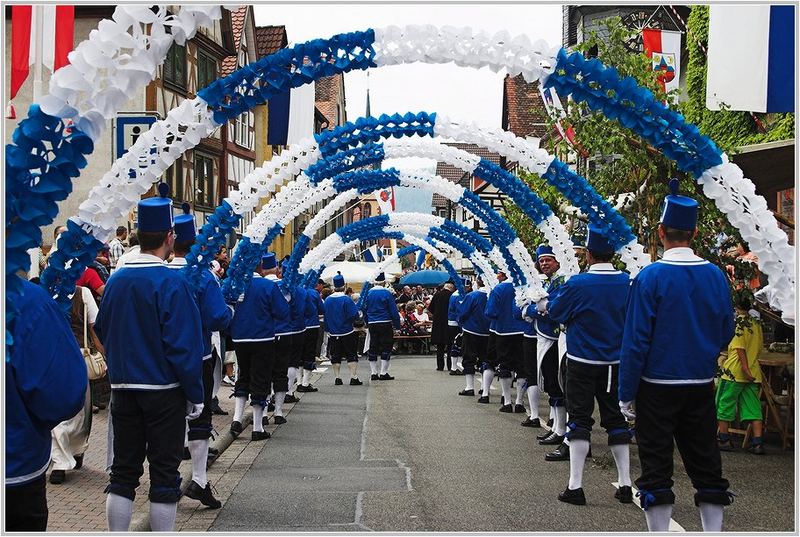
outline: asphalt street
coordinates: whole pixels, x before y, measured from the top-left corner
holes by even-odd
[[[592,445],[593,458],[587,462],[583,483],[589,505],[579,507],[561,503],[556,498],[568,481],[568,462],[544,462],[544,454],[552,448],[536,444],[535,435],[542,430],[520,427],[524,414],[499,414],[499,385],[492,390],[492,405],[479,405],[476,398],[458,397],[464,379],[435,371],[435,358],[400,356],[392,359],[393,381],[370,381],[367,363],[360,362],[361,386],[335,386],[329,369],[317,383],[320,392],[305,395],[267,443],[220,512],[211,529],[233,531],[646,531],[643,513],[636,505],[620,505],[613,497],[617,475],[604,433],[595,430]],[[737,496],[734,505],[726,510],[726,531],[794,531],[794,461],[792,452],[780,452],[778,447],[770,444],[768,456],[758,457],[743,452],[723,453],[724,472]],[[676,452],[675,492],[677,499],[673,515],[673,530],[700,531],[699,512],[693,503],[693,491]],[[632,446],[631,477],[638,477],[639,465],[636,447]]]

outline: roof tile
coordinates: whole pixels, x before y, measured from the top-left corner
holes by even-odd
[[[288,45],[288,40],[285,26],[281,25],[277,26],[264,26],[256,27],[256,40],[258,57],[263,57],[274,53]]]

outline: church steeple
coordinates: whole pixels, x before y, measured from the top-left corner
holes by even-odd
[[[366,100],[366,104],[365,117],[372,117],[371,114],[370,100],[369,89],[369,72],[367,72],[367,81]]]

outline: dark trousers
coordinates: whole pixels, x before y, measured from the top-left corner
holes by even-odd
[[[497,334],[493,332],[490,332],[488,338],[486,352],[481,361],[481,372],[485,369],[490,369],[494,370],[497,365]]]
[[[463,332],[463,355],[462,364],[465,374],[475,374],[478,364],[484,360],[486,355],[489,336],[482,336],[467,332]]]
[[[316,363],[315,359],[318,354],[318,347],[319,333],[322,331],[318,328],[307,328],[304,333],[302,357],[302,366],[306,369],[312,370],[316,368]]]
[[[716,435],[717,425],[713,383],[694,385],[663,385],[641,381],[635,403],[637,416],[635,428],[643,475],[635,481],[647,505],[673,504],[675,497],[672,491],[674,466],[674,447],[676,444],[693,487],[698,491],[695,495],[695,504],[702,502],[724,505],[730,504],[730,498],[728,494],[729,482],[722,477],[722,464]]]
[[[371,323],[368,328],[370,336],[369,355],[369,360],[374,362],[379,356],[387,361],[390,357],[394,341],[394,332],[392,322]]]
[[[527,381],[528,386],[536,386],[538,383],[537,356],[537,337],[523,337],[522,351],[523,357],[522,373],[518,375],[524,377]]]
[[[449,370],[452,369],[452,358],[451,358],[453,342],[461,330],[459,326],[448,325],[447,330],[447,345],[437,345],[437,369],[445,369]]]
[[[542,360],[541,368],[543,384],[542,388],[549,396],[551,406],[563,406],[564,393],[558,379],[559,366],[558,361],[558,343],[554,341],[552,345],[546,352]]]
[[[496,335],[496,346],[498,377],[502,378],[512,378],[514,372],[521,372],[523,367],[523,334],[516,335]]]
[[[5,532],[29,531],[46,531],[48,519],[48,510],[46,494],[46,474],[44,473],[31,482],[22,485],[5,487]]]
[[[275,393],[288,391],[288,369],[293,346],[293,339],[294,335],[283,335],[281,336],[276,336],[275,343],[275,356],[272,364],[271,375],[272,389]]]
[[[599,365],[583,363],[566,358],[566,405],[570,420],[569,424],[568,438],[589,441],[594,420],[592,416],[594,411],[594,401],[597,400],[601,420],[600,424],[607,432],[609,445],[630,443],[630,433],[626,422],[620,411],[618,401],[618,365]]]
[[[357,344],[358,340],[356,331],[346,335],[340,336],[329,335],[329,348],[330,360],[332,364],[340,364],[343,359],[347,362],[357,362]]]
[[[238,375],[234,390],[234,397],[245,397],[250,395],[251,404],[260,404],[265,407],[270,391],[270,385],[273,363],[275,359],[275,351],[276,341],[249,342],[239,342],[235,344],[238,367]]]
[[[200,415],[195,419],[188,422],[189,428],[187,437],[189,441],[194,440],[201,440],[210,438],[212,429],[212,414],[211,409],[213,396],[214,372],[218,358],[215,351],[210,358],[203,361],[203,371],[204,407]]]
[[[155,503],[176,503],[180,497],[180,476],[178,469],[183,455],[186,409],[186,399],[182,389],[140,391],[124,390],[112,390],[112,401],[111,410],[114,427],[113,449],[114,457],[111,469],[110,483],[106,491],[134,500],[137,486],[144,470],[143,465],[146,456],[149,464],[150,485],[149,500]]]
[[[306,334],[305,329],[304,331],[290,336],[291,340],[291,350],[289,354],[288,367],[293,367],[298,368],[302,367],[303,361],[303,356]]]

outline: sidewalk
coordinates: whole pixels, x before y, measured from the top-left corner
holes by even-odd
[[[108,409],[94,415],[88,449],[81,469],[68,471],[66,481],[60,485],[47,484],[47,496],[49,512],[48,532],[90,532],[107,531],[105,512],[106,497],[104,490],[108,483],[108,476],[105,472],[107,445]],[[271,441],[249,442],[250,427],[224,451],[208,470],[208,477],[216,492],[216,497],[224,503],[257,456]],[[206,531],[216,518],[220,510],[209,510],[196,501],[183,497],[179,503],[175,531]],[[232,420],[234,402],[230,396],[233,388],[223,384],[219,391],[220,406],[230,414],[226,416],[213,415],[214,435],[218,436],[228,431]],[[143,474],[134,505],[134,521],[149,510],[147,495],[149,487],[148,465],[145,461]],[[324,367],[312,374],[312,383],[316,382],[324,371]],[[181,470],[191,469],[191,461],[182,461]],[[265,430],[273,433],[277,427],[271,423]],[[287,404],[283,409],[290,413],[295,404]],[[300,400],[306,393],[295,393]]]

